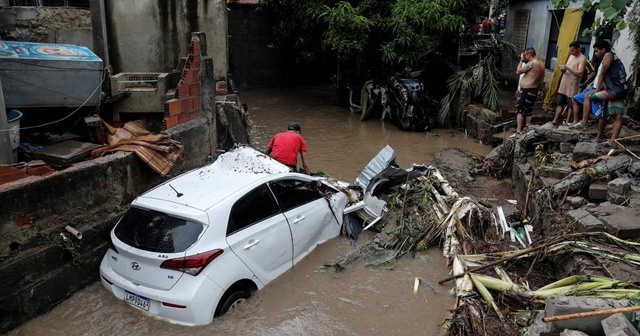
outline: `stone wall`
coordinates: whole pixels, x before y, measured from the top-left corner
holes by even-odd
[[[91,25],[90,9],[55,7],[0,7],[0,39],[5,40],[50,43],[73,44],[92,48]]]

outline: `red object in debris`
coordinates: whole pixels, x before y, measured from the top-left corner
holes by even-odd
[[[111,121],[109,124],[114,127],[117,128],[121,128],[123,127],[123,123],[120,121]]]
[[[0,185],[11,182],[19,180],[27,177],[27,171],[25,167],[24,163],[17,163],[19,164],[14,164],[0,167]]]
[[[216,82],[216,94],[219,95],[224,95],[228,94],[227,85],[226,81],[220,81]]]
[[[17,218],[15,223],[18,228],[24,228],[24,227],[32,224],[33,223],[33,219],[31,215],[24,215]]]

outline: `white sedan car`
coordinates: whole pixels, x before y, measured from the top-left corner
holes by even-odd
[[[288,168],[250,146],[239,146],[221,156],[211,164],[184,174],[162,184],[136,198],[129,209],[110,233],[110,246],[101,263],[100,273],[103,286],[118,298],[147,313],[174,323],[189,325],[209,324],[215,316],[223,314],[296,264],[319,244],[339,234],[349,197],[333,183],[324,178],[289,172]]]

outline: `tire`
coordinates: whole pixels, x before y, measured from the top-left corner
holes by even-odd
[[[215,316],[220,316],[235,308],[239,304],[252,296],[252,291],[245,289],[239,289],[229,293],[225,293],[218,306],[215,313]]]

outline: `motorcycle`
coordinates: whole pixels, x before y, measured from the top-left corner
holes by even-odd
[[[361,121],[376,117],[393,122],[397,127],[405,131],[412,131],[423,132],[431,130],[433,125],[433,120],[427,112],[427,99],[424,86],[421,80],[422,71],[417,71],[401,75],[397,74],[380,81],[374,80],[367,81],[363,86],[361,92],[360,105],[353,102],[353,90],[349,87],[350,94],[349,99],[351,112],[361,112]]]

